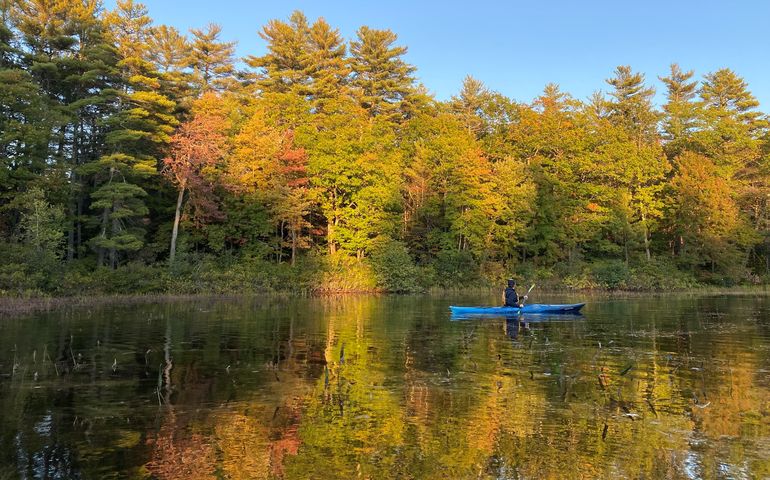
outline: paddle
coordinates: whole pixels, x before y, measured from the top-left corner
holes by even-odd
[[[532,284],[527,292],[522,299],[521,306],[523,306],[525,302],[528,297],[528,294],[532,291],[535,286],[535,284]]]

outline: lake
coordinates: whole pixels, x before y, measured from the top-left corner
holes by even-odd
[[[105,307],[80,307],[0,319],[0,479],[213,478],[244,479],[645,478],[770,478],[770,297],[761,295],[620,297],[540,296],[534,301],[588,301],[582,316],[450,320],[449,304],[498,304],[497,295],[453,297],[354,297],[299,299],[244,299],[184,301]]]

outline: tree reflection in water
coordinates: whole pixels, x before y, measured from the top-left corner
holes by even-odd
[[[770,311],[766,297],[671,297],[661,304],[630,299],[598,300],[579,319],[499,318],[449,322],[445,300],[426,297],[400,298],[363,297],[293,301],[240,301],[171,303],[125,309],[68,310],[5,321],[0,327],[0,407],[0,478],[526,478],[762,478],[770,475]]]

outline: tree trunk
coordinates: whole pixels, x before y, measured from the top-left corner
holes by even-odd
[[[628,240],[628,236],[627,231],[624,235],[624,245],[625,263],[627,267],[629,264],[629,257]]]
[[[102,226],[101,237],[106,238],[107,225],[109,216],[109,208],[104,208],[102,215]],[[100,267],[104,265],[105,249],[103,246],[98,248],[97,262],[97,266]]]
[[[644,229],[643,233],[644,237],[644,244],[645,248],[646,258],[648,262],[651,260],[651,255],[649,243],[649,232],[646,221],[646,217],[642,214],[642,221]]]
[[[74,168],[70,170],[71,179],[70,190],[69,215],[69,226],[67,236],[67,260],[70,262],[74,260],[75,254],[76,242],[75,238],[76,234],[76,230],[79,226],[79,216],[76,197],[79,196],[75,188],[75,185],[77,181],[77,175]]]
[[[172,231],[172,235],[170,249],[170,254],[169,261],[172,265],[175,258],[177,235],[178,237],[178,230],[181,213],[181,209],[185,188],[183,184],[179,191],[176,206],[175,216]]]
[[[83,213],[84,200],[82,194],[78,194],[77,207],[76,233],[75,244],[75,253],[79,259],[79,254],[81,247],[83,243],[82,232],[82,224],[81,220]]]
[[[70,207],[70,218],[68,231],[67,236],[67,261],[71,263],[74,259],[75,244],[76,214],[76,209],[72,204]]]
[[[70,212],[72,219],[68,233],[67,240],[67,257],[68,261],[72,261],[75,255],[76,241],[75,242],[76,234],[75,230],[79,223],[78,206],[78,200],[80,196],[75,187],[78,181],[78,176],[76,172],[77,166],[81,164],[80,157],[81,148],[80,141],[83,129],[83,122],[79,121],[75,127],[73,133],[72,160],[74,167],[70,170],[71,174],[70,203]]]
[[[336,251],[336,246],[334,238],[334,222],[330,219],[327,223],[327,241],[329,249],[329,255],[335,255],[337,250]]]
[[[336,186],[331,193],[331,211],[334,213],[328,217],[327,224],[327,241],[330,255],[334,255],[337,252],[335,240],[335,226],[337,225],[338,219],[336,214],[338,210]]]
[[[113,246],[110,250],[110,266],[113,270],[117,268],[117,249]],[[113,218],[112,223],[112,238],[114,239],[118,234],[120,230],[120,224],[118,218]],[[116,211],[114,207],[113,212]]]
[[[297,241],[297,233],[296,228],[292,228],[290,233],[291,235],[291,265],[294,266],[296,261]]]

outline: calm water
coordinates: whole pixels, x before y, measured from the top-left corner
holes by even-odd
[[[496,304],[493,297],[439,299],[430,297],[212,301],[74,309],[0,320],[0,478],[306,479],[347,478],[770,478],[770,296],[702,297],[676,296],[640,299],[590,298],[583,316],[564,319],[524,317],[525,325],[501,318],[451,321],[448,304]],[[539,298],[574,302],[577,298]]]

